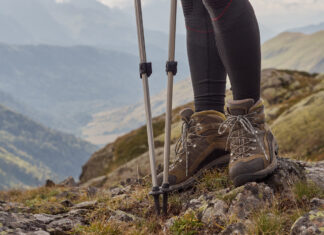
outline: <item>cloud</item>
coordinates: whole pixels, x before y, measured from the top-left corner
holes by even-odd
[[[298,13],[305,13],[310,11],[323,12],[324,10],[324,1],[322,0],[250,0],[252,4],[256,10],[257,13],[262,14],[268,15],[271,14],[281,14],[293,12]]]
[[[97,0],[97,1],[102,3],[108,6],[108,7],[115,8],[123,8],[131,6],[133,6],[134,2],[134,0]],[[152,1],[150,0],[142,0],[143,5],[147,4],[148,3]]]

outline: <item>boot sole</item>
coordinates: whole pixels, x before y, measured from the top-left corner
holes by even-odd
[[[235,187],[238,187],[243,185],[249,182],[257,182],[261,181],[274,172],[277,167],[277,156],[275,156],[275,157],[270,165],[266,168],[260,171],[250,174],[246,174],[240,175],[234,178],[233,181]]]
[[[214,168],[222,168],[228,166],[228,164],[230,160],[230,155],[228,154],[226,154],[212,161],[204,166],[199,170],[191,177],[185,181],[179,184],[174,185],[170,186],[170,191],[184,190],[188,188],[193,185],[200,176],[202,176],[203,172],[206,170],[208,170]]]

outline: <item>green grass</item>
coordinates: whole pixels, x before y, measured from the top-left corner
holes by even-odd
[[[148,151],[147,132],[146,126],[142,127],[128,134],[117,139],[114,144],[114,160],[106,171],[108,173],[119,166],[126,163],[131,160],[135,158]],[[164,120],[163,120],[153,122],[154,137],[161,135],[164,131]],[[163,146],[163,142],[155,141],[155,147]]]
[[[200,230],[202,230],[204,226],[204,224],[200,221],[198,220],[194,214],[195,213],[188,213],[190,214],[185,214],[185,215],[177,219],[174,223],[170,229],[171,233],[175,235],[191,235],[198,234]]]
[[[310,181],[301,181],[297,183],[296,183],[293,188],[293,191],[295,195],[297,202],[302,203],[305,201],[308,201],[315,197],[324,199],[324,191],[317,186],[316,185],[314,182]]]
[[[253,221],[255,226],[254,229],[254,234],[271,235],[275,235],[282,234],[282,220],[281,216],[277,214],[272,214],[268,212],[270,211],[264,210],[266,211],[261,211],[257,213],[253,216]]]
[[[72,233],[72,234],[83,235],[118,235],[122,234],[122,230],[120,228],[117,224],[109,223],[104,220],[102,221],[96,221],[90,224],[90,226],[80,226],[76,227]]]
[[[29,212],[34,214],[38,213],[42,213],[53,214],[53,215],[63,213],[68,211],[68,209],[60,203],[66,199],[71,201],[73,204],[88,200],[89,198],[87,197],[85,192],[82,192],[77,196],[69,192],[69,189],[58,187],[49,188],[43,187],[30,190],[12,190],[5,192],[0,190],[0,201],[7,201],[21,203],[26,207],[27,207]]]
[[[217,191],[231,186],[232,184],[228,176],[228,169],[223,169],[221,170],[217,169],[212,169],[214,170],[210,170],[206,171],[198,182],[197,187],[199,192],[206,192]]]

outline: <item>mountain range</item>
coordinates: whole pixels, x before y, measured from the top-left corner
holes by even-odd
[[[311,34],[307,34],[291,32],[285,32],[280,34],[276,37],[268,41],[263,45],[262,50],[262,64],[263,68],[267,68],[271,67],[275,68],[286,69],[302,70],[310,72],[324,72],[324,30]]]
[[[69,176],[78,177],[80,173],[80,168],[82,165],[97,148],[96,146],[77,138],[72,135],[65,134],[48,128],[26,117],[11,110],[4,106],[0,105],[0,189],[28,187],[40,185],[44,183],[46,179],[62,180]]]

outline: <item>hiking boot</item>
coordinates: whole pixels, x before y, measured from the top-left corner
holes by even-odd
[[[229,167],[229,175],[235,186],[239,186],[248,182],[259,181],[265,178],[275,170],[277,166],[278,146],[270,129],[265,122],[264,105],[260,99],[256,104],[253,99],[245,99],[243,100],[229,101],[227,110],[229,114],[227,119],[220,128],[220,133],[222,133],[229,129],[228,142],[230,145],[231,155]]]
[[[227,136],[225,132],[220,135],[218,132],[219,127],[225,120],[225,115],[219,112],[211,110],[194,113],[192,109],[183,109],[180,113],[183,122],[182,127],[182,134],[176,144],[176,161],[170,166],[169,179],[170,190],[186,189],[189,186],[202,174],[203,170],[215,167],[227,166],[230,158],[228,153],[225,150]],[[158,182],[161,186],[163,178],[163,173],[158,175]]]

